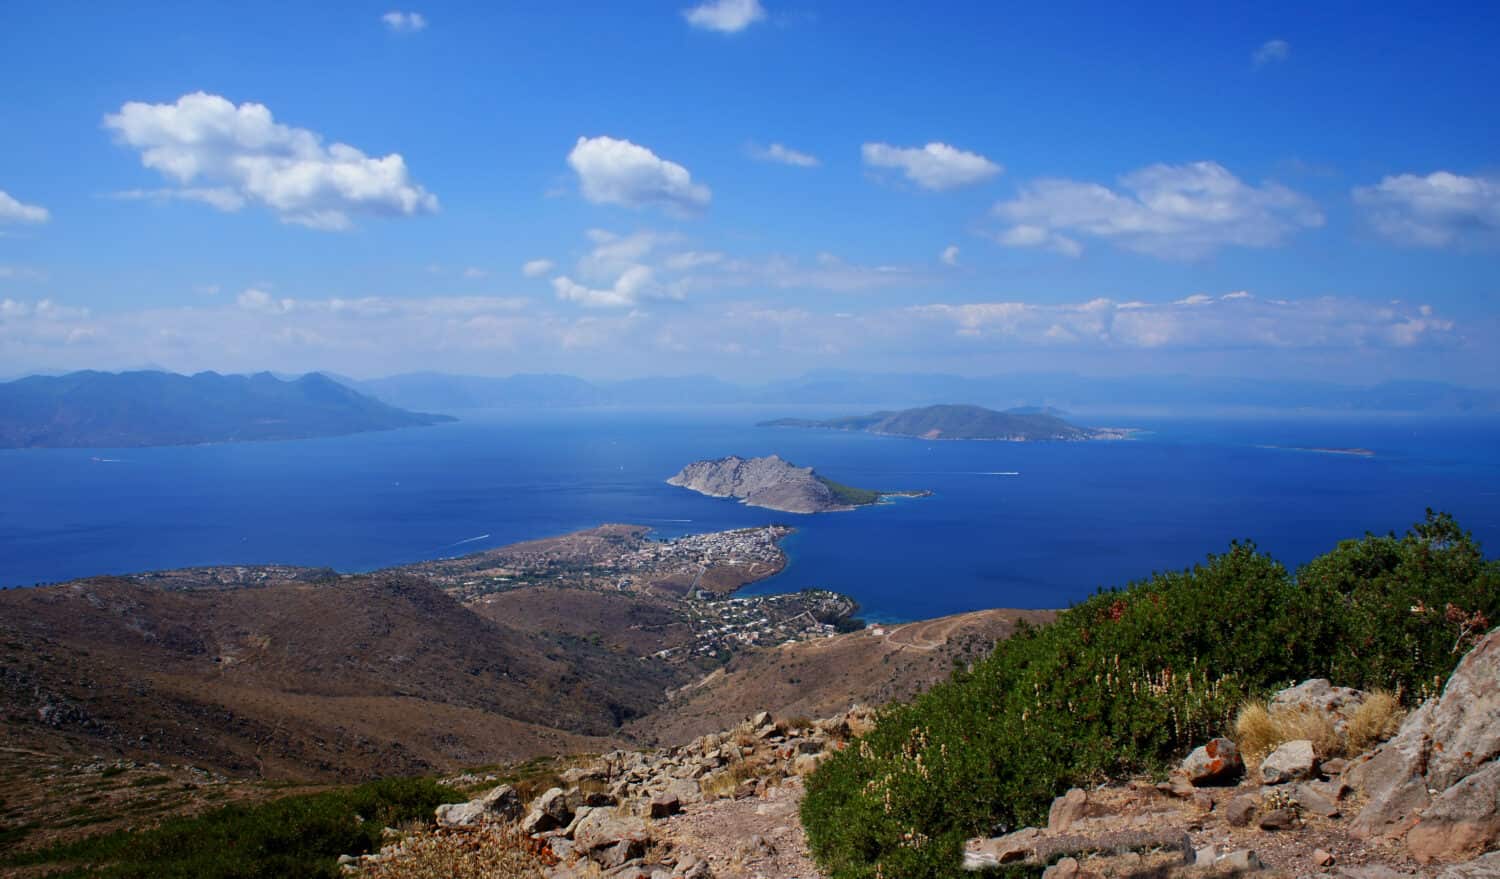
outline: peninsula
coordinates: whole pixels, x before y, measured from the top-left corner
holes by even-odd
[[[1049,411],[1030,408],[1002,411],[971,405],[935,405],[897,411],[881,411],[865,415],[822,420],[786,418],[763,422],[757,426],[835,429],[925,439],[1027,441],[1068,441],[1127,438],[1131,432],[1126,429],[1081,427],[1068,422]]]
[[[293,439],[332,436],[434,424],[456,420],[448,416],[412,412],[381,402],[316,372],[286,381],[266,372],[247,376],[202,372],[191,376],[157,371],[121,372],[82,371],[60,376],[34,376],[0,384],[0,448],[80,447],[85,448],[114,448]]]
[[[693,462],[667,480],[668,484],[686,488],[709,496],[738,498],[747,505],[794,513],[811,513],[845,511],[876,503],[889,496],[917,497],[931,495],[930,490],[892,492],[860,489],[840,484],[820,475],[811,467],[799,467],[775,455],[747,459],[736,456]]]

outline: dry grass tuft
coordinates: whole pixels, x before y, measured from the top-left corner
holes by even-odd
[[[397,858],[364,867],[357,872],[361,879],[544,879],[548,863],[531,840],[514,825],[493,825],[478,830],[421,834],[407,840],[404,853]]]
[[[1339,733],[1331,716],[1316,711],[1270,707],[1264,700],[1244,703],[1235,718],[1235,741],[1248,768],[1253,769],[1280,745],[1290,741],[1310,740],[1318,756],[1323,759],[1343,755],[1347,750],[1346,741]]]
[[[1405,717],[1406,712],[1402,708],[1396,695],[1386,690],[1378,690],[1370,693],[1365,702],[1361,704],[1351,716],[1347,725],[1348,751],[1352,754],[1361,753],[1395,735]]]

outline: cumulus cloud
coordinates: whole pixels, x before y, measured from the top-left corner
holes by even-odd
[[[46,223],[50,218],[50,213],[46,208],[36,205],[23,203],[5,191],[0,189],[0,223],[11,222],[33,224]]]
[[[993,214],[1011,224],[997,236],[1003,245],[1018,247],[1046,247],[1074,257],[1083,249],[1073,236],[1082,235],[1106,240],[1126,249],[1165,258],[1198,259],[1226,246],[1274,247],[1298,230],[1322,226],[1325,217],[1307,197],[1272,181],[1256,186],[1245,183],[1218,163],[1205,161],[1182,165],[1154,164],[1121,177],[1118,190],[1100,184],[1064,179],[1042,179],[1025,185],[1017,198],[994,205]]]
[[[820,161],[810,154],[793,149],[779,143],[773,143],[764,147],[754,144],[749,147],[750,155],[757,160],[777,163],[800,167],[816,167],[820,165]]]
[[[945,265],[952,266],[957,266],[959,263],[959,248],[955,245],[949,245],[940,253],[940,259]]]
[[[318,133],[277,123],[268,108],[255,102],[236,105],[220,96],[199,92],[183,96],[172,104],[125,103],[118,113],[106,115],[103,123],[121,143],[139,151],[143,164],[177,183],[167,197],[199,200],[225,211],[234,211],[251,202],[266,206],[285,222],[323,229],[344,229],[352,226],[352,215],[410,216],[438,211],[438,199],[410,179],[403,157],[395,152],[376,159],[345,143],[325,144]],[[162,197],[159,190],[126,192],[126,197]]]
[[[693,182],[689,171],[681,165],[661,158],[649,149],[626,140],[601,136],[579,138],[568,156],[568,164],[578,176],[581,192],[586,200],[599,204],[616,204],[634,208],[650,205],[662,206],[674,211],[689,211],[706,207],[711,199],[711,192],[707,186]]]
[[[1365,218],[1379,234],[1398,244],[1421,247],[1480,246],[1500,242],[1500,178],[1472,177],[1440,171],[1424,176],[1405,174],[1385,177],[1378,184],[1354,188],[1353,199]]]
[[[623,271],[608,288],[593,288],[580,284],[565,276],[556,277],[552,282],[557,296],[561,300],[575,302],[587,307],[606,308],[628,307],[637,304],[644,290],[652,280],[653,272],[648,266],[634,265]]]
[[[553,261],[548,259],[533,259],[522,264],[521,271],[524,276],[533,278],[542,276],[552,271],[555,265]]]
[[[931,142],[922,147],[901,148],[882,143],[865,143],[862,147],[863,162],[870,167],[899,170],[908,180],[925,189],[940,191],[976,184],[992,178],[1002,173],[1003,167],[979,154],[958,149],[945,143]]]
[[[707,1],[683,10],[682,14],[688,23],[696,28],[724,33],[737,33],[766,18],[766,13],[759,0],[705,0]]]
[[[1280,39],[1272,39],[1267,41],[1255,50],[1252,56],[1253,63],[1257,67],[1262,67],[1269,64],[1283,62],[1289,58],[1291,47],[1287,41]]]
[[[394,10],[381,15],[381,20],[388,30],[397,33],[414,33],[424,30],[428,25],[426,18],[422,14],[415,12],[406,12]]]

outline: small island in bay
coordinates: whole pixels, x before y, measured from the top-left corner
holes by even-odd
[[[877,503],[888,497],[922,497],[930,495],[931,491],[879,491],[856,488],[840,484],[820,475],[811,467],[799,467],[773,454],[765,457],[745,458],[734,456],[691,463],[667,480],[668,484],[685,488],[713,497],[736,498],[747,505],[794,513],[811,513],[845,511]]]
[[[1091,428],[1074,425],[1057,416],[1054,410],[1029,407],[1000,411],[972,405],[934,405],[897,411],[881,411],[865,415],[822,420],[786,418],[763,422],[757,426],[835,429],[925,439],[1018,441],[1068,441],[1128,438],[1133,431],[1121,428]]]
[[[1304,447],[1263,444],[1260,448],[1277,450],[1365,457],[1374,457],[1377,453],[1370,449],[1359,447]]]

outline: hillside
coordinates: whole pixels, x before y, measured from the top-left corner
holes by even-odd
[[[266,372],[248,376],[205,372],[190,376],[161,372],[112,373],[85,371],[61,376],[35,376],[0,384],[0,448],[63,447],[111,448],[240,441],[279,440],[338,435],[434,424],[453,418],[405,411],[360,393],[315,372],[286,382]]]
[[[759,426],[772,427],[813,428],[860,431],[884,435],[931,439],[958,440],[1059,441],[1117,438],[1123,435],[1121,431],[1086,428],[1074,425],[1048,412],[1036,411],[997,411],[970,405],[935,405],[915,409],[877,412],[867,415],[821,420],[786,418],[762,422]]]
[[[745,459],[736,456],[693,462],[668,479],[667,483],[714,497],[735,498],[748,505],[792,513],[816,513],[846,511],[878,502],[885,496],[924,496],[926,491],[886,492],[855,488],[838,483],[819,475],[810,467],[799,467],[775,455]]]

